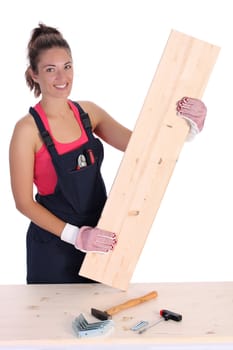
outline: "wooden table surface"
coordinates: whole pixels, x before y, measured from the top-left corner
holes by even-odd
[[[208,282],[204,283],[139,283],[131,284],[126,292],[101,284],[18,285],[0,285],[1,310],[0,315],[0,348],[30,346],[32,348],[44,345],[54,347],[62,346],[63,349],[73,348],[73,346],[81,348],[100,348],[104,345],[114,348],[118,345],[123,345],[129,348],[141,345],[144,350],[148,346],[169,346],[185,345],[197,345],[204,344],[209,347],[222,348],[227,345],[233,350],[233,282]],[[114,326],[110,332],[100,336],[80,338],[73,331],[72,322],[81,312],[90,323],[98,321],[91,314],[91,307],[103,310],[124,302],[129,299],[141,296],[153,290],[158,292],[157,298],[123,311],[113,316]],[[152,323],[159,319],[159,312],[162,308],[183,314],[182,322],[168,321],[161,322],[141,335],[136,333],[129,329],[142,319]]]

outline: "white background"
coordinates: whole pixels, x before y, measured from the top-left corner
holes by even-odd
[[[29,106],[36,102],[33,95],[26,86],[24,75],[27,63],[26,58],[26,47],[31,31],[40,21],[60,29],[70,44],[75,64],[75,82],[71,98],[78,99],[88,99],[100,105],[119,121],[129,127],[133,128],[171,30],[174,29],[221,47],[221,51],[205,92],[203,99],[208,108],[208,115],[204,130],[193,142],[185,144],[137,266],[131,282],[192,281],[233,281],[232,226],[232,200],[233,196],[232,183],[233,176],[232,163],[233,140],[232,135],[233,27],[231,1],[201,0],[190,1],[178,0],[79,0],[53,1],[10,0],[1,2],[0,19],[0,36],[1,50],[0,61],[1,131],[0,142],[1,164],[0,199],[1,231],[0,236],[0,284],[25,284],[25,237],[29,220],[16,211],[11,193],[8,160],[9,141],[16,121],[27,113]],[[103,174],[109,190],[123,155],[119,152],[106,146]]]

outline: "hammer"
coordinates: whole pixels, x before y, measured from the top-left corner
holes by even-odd
[[[97,318],[103,321],[106,320],[111,319],[113,315],[121,311],[122,310],[127,309],[157,297],[157,295],[158,295],[156,291],[153,291],[143,296],[129,300],[123,303],[113,307],[107,310],[103,311],[93,308],[91,308],[91,314]]]

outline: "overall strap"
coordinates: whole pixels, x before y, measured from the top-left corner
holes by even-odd
[[[32,107],[30,107],[29,112],[33,117],[38,128],[42,139],[46,146],[48,150],[51,155],[56,154],[57,156],[57,150],[56,152],[55,146],[51,137],[48,131],[45,127],[37,111]]]
[[[87,114],[77,102],[73,101],[71,102],[75,105],[79,112],[81,121],[87,133],[89,134],[89,133],[92,129],[92,127],[89,115]]]

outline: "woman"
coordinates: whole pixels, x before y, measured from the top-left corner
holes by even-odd
[[[10,145],[10,168],[12,189],[17,209],[31,220],[27,234],[27,283],[87,283],[92,281],[78,275],[86,251],[107,252],[113,249],[117,242],[115,233],[109,232],[96,227],[97,223],[106,200],[106,191],[100,170],[103,157],[103,147],[99,138],[121,151],[125,151],[131,135],[131,131],[117,122],[105,111],[94,103],[87,101],[74,102],[69,99],[73,81],[73,66],[71,50],[67,42],[58,30],[40,23],[33,31],[28,46],[28,53],[29,65],[25,75],[28,86],[34,93],[35,97],[41,96],[40,100],[34,107],[29,109],[29,113],[17,122],[12,137]],[[191,132],[202,130],[206,114],[206,108],[201,100],[189,98],[182,98],[177,104],[176,108],[179,114],[187,118],[191,125]],[[38,190],[34,199],[33,192],[34,184]]]

